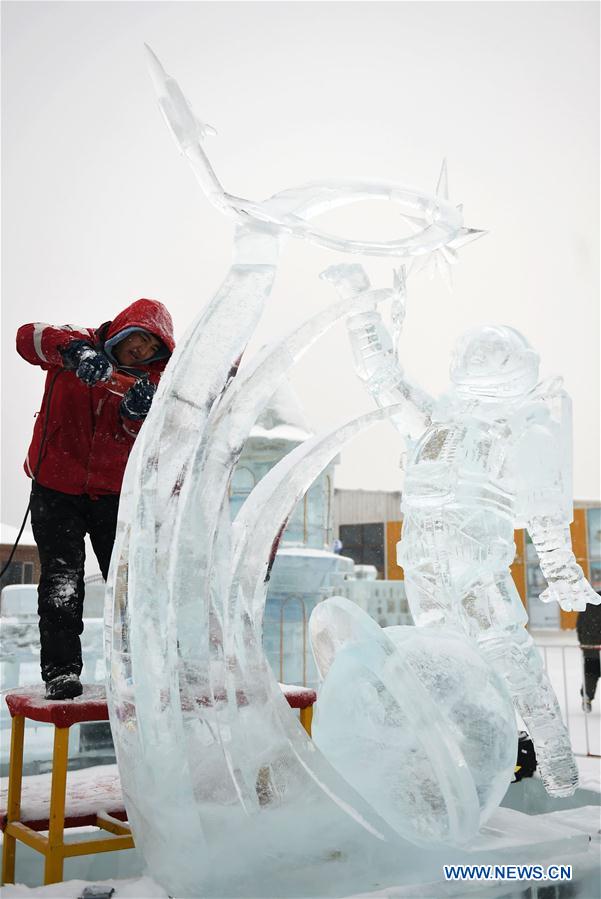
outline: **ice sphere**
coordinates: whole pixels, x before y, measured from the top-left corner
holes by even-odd
[[[515,717],[509,692],[501,677],[491,668],[463,635],[441,630],[399,626],[382,629],[365,612],[340,596],[317,605],[309,627],[318,669],[325,674],[314,715],[313,739],[326,758],[402,837],[420,846],[461,845],[471,840],[499,804],[511,780],[515,764],[517,740]]]

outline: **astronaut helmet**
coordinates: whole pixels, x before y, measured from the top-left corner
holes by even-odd
[[[493,326],[489,325],[466,332],[456,342],[451,359],[450,376],[456,391],[462,397],[489,400],[518,399],[534,388],[538,381],[539,367],[539,357],[520,333],[509,326]]]

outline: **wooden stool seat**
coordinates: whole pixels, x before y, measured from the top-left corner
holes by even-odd
[[[49,723],[61,728],[67,728],[77,723],[109,720],[105,689],[103,685],[84,685],[83,694],[75,699],[61,700],[45,700],[45,684],[33,686],[28,686],[12,690],[5,695],[5,700],[12,717],[21,716],[34,721]]]
[[[70,700],[45,700],[45,685],[12,690],[5,697],[12,718],[11,743],[6,811],[2,821],[4,833],[2,867],[2,883],[14,883],[17,839],[45,856],[44,885],[62,881],[64,860],[68,857],[133,848],[134,843],[129,826],[123,820],[126,816],[121,797],[117,800],[114,784],[99,797],[101,808],[95,808],[89,797],[86,813],[78,816],[73,810],[77,797],[72,788],[70,808],[67,804],[67,777],[69,728],[76,723],[109,720],[104,687],[85,685],[81,696]],[[53,724],[55,729],[49,801],[40,809],[39,794],[33,808],[28,808],[27,799],[37,778],[26,778],[28,785],[23,796],[23,751],[26,719]],[[67,827],[92,824],[107,832],[105,836],[65,843],[64,831]],[[83,778],[89,792],[91,780]],[[49,831],[47,836],[41,834],[42,829]],[[73,774],[85,775],[85,770]]]

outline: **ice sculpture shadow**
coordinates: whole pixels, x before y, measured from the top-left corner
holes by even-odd
[[[192,324],[171,359],[129,461],[123,487],[117,536],[107,591],[106,640],[109,709],[126,805],[136,841],[154,877],[177,897],[342,895],[394,882],[402,870],[404,882],[419,880],[437,864],[436,852],[410,845],[327,761],[303,731],[284,700],[261,648],[261,626],[267,579],[283,528],[294,504],[346,440],[390,414],[380,409],[299,446],[254,488],[232,527],[229,518],[229,480],[251,427],[289,368],[313,341],[340,318],[372,308],[374,297],[344,298],[258,355],[238,373],[239,362],[273,286],[280,249],[286,237],[304,238],[339,251],[405,258],[444,251],[451,258],[458,246],[482,233],[464,227],[461,210],[447,201],[444,171],[437,198],[382,182],[325,182],[283,192],[260,204],[242,200],[224,192],[200,144],[209,128],[197,122],[177,85],[151,55],[152,74],[167,121],[209,199],[236,221],[233,263],[220,289]],[[418,235],[387,243],[348,241],[311,227],[310,218],[332,206],[368,197],[391,199],[418,222]],[[399,283],[375,298],[393,300]]]

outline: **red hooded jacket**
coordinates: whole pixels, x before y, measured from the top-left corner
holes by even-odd
[[[101,351],[105,341],[127,328],[139,327],[160,338],[171,354],[175,346],[171,316],[163,304],[154,300],[140,299],[118,314],[114,320],[95,330],[70,326],[55,327],[42,323],[25,324],[17,331],[17,351],[27,361],[48,371],[42,405],[35,424],[32,441],[24,465],[27,474],[43,486],[69,494],[94,496],[119,493],[128,456],[141,423],[122,419],[119,413],[121,398],[98,383],[90,388],[77,377],[74,371],[65,369],[60,351],[74,340],[85,340]],[[139,375],[146,372],[151,381],[157,384],[168,360],[164,358],[140,365]],[[38,468],[38,463],[44,430],[45,434]]]

